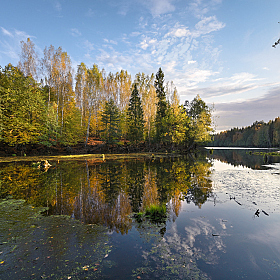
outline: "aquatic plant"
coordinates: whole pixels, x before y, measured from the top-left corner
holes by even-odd
[[[164,204],[160,205],[152,204],[151,205],[145,208],[144,212],[139,212],[135,214],[134,213],[134,218],[135,218],[137,222],[141,222],[145,219],[147,219],[155,223],[164,223],[167,217],[167,212],[166,205]]]

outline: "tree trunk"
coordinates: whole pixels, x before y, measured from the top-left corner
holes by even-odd
[[[85,148],[87,145],[87,144],[89,136],[90,123],[92,112],[92,110],[90,110],[89,113],[88,123],[87,127],[87,131],[85,143]]]

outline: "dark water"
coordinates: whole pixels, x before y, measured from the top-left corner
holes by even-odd
[[[0,279],[240,279],[280,279],[280,191],[279,158],[266,159],[261,156],[251,155],[245,150],[215,150],[212,156],[208,151],[190,158],[183,157],[106,161],[102,163],[91,161],[51,162],[52,166],[47,170],[40,170],[29,163],[9,163],[1,165],[0,208]],[[168,216],[157,221],[143,215],[140,219],[134,213],[144,213],[151,205],[166,206]]]

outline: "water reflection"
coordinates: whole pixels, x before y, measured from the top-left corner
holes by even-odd
[[[209,155],[210,158],[220,160],[221,162],[228,163],[234,166],[242,166],[254,169],[267,169],[264,165],[276,163],[280,161],[280,156],[271,156],[255,155],[252,153],[257,152],[269,152],[270,150],[271,149],[243,149],[235,148],[237,149],[231,148],[232,149],[222,148],[213,148],[213,154]]]
[[[20,198],[35,206],[49,206],[48,215],[56,214],[69,215],[87,224],[102,224],[117,232],[124,234],[132,227],[132,213],[142,211],[152,205],[160,205],[165,204],[173,221],[178,217],[181,210],[182,201],[186,198],[188,202],[192,202],[200,208],[211,194],[212,183],[209,178],[211,163],[202,157],[195,161],[193,160],[173,157],[150,160],[138,159],[126,161],[117,161],[98,163],[92,161],[58,162],[53,161],[48,171],[44,172],[34,167],[29,163],[12,163],[1,166],[0,198],[11,196],[16,199]]]

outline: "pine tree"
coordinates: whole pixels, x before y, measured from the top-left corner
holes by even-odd
[[[137,145],[139,141],[143,140],[144,130],[143,110],[140,97],[139,94],[136,84],[134,84],[134,87],[129,101],[128,112],[128,138],[129,140]]]
[[[101,136],[104,141],[109,144],[111,144],[115,143],[118,139],[120,134],[119,129],[119,122],[120,120],[119,115],[119,111],[113,99],[111,98],[110,100],[105,103],[104,109],[101,116],[101,121],[103,128],[101,131]]]
[[[157,73],[154,85],[156,89],[157,98],[158,100],[157,104],[156,121],[156,136],[157,140],[161,140],[165,133],[165,129],[163,121],[167,114],[168,107],[168,103],[166,99],[166,95],[164,85],[164,74],[160,67]]]

